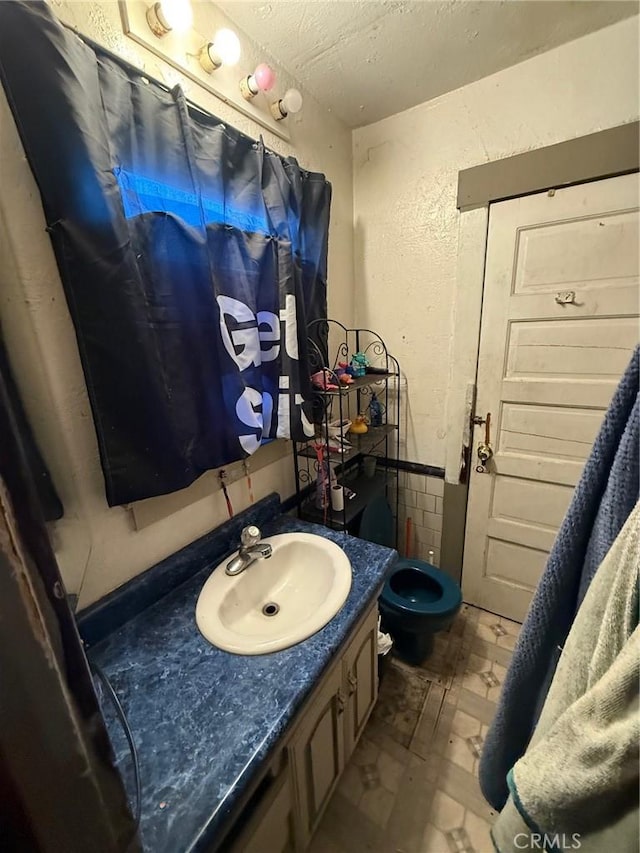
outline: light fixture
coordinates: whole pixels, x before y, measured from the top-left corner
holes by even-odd
[[[271,112],[273,117],[278,121],[282,120],[289,114],[293,114],[297,113],[301,110],[303,103],[303,99],[301,93],[296,89],[292,88],[287,90],[282,99],[278,100],[271,104]]]
[[[248,101],[252,99],[261,91],[265,92],[272,89],[276,81],[276,75],[272,68],[264,62],[257,66],[252,74],[244,78],[240,82],[240,90],[243,97]]]
[[[156,36],[161,37],[172,31],[179,33],[184,33],[191,29],[193,22],[193,15],[190,0],[160,0],[147,9],[146,17],[150,28]]]
[[[205,43],[200,52],[199,57],[200,65],[206,72],[210,74],[222,65],[229,66],[236,65],[240,58],[241,52],[241,46],[237,34],[228,28],[222,28],[216,32],[213,42]]]

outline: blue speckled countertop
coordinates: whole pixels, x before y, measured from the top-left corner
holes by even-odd
[[[115,630],[91,648],[89,656],[106,671],[123,704],[138,748],[142,787],[141,839],[145,850],[154,853],[209,850],[233,822],[239,798],[281,738],[297,712],[360,617],[380,591],[387,570],[397,557],[395,551],[283,515],[263,524],[263,536],[292,531],[315,532],[336,542],[349,556],[353,571],[352,587],[345,605],[332,621],[314,636],[287,650],[261,656],[235,656],[211,646],[198,632],[193,614],[200,590],[219,558]],[[105,703],[105,714],[118,765],[130,793],[134,789],[131,761],[123,733]]]

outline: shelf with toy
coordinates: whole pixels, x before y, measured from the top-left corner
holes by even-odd
[[[368,373],[360,377],[352,377],[352,382],[349,384],[341,384],[339,387],[328,390],[324,390],[314,385],[314,390],[330,395],[347,394],[354,390],[370,386],[376,383],[384,381],[397,377],[397,373]]]
[[[394,424],[384,424],[378,427],[369,427],[367,433],[356,435],[349,433],[344,437],[348,445],[342,452],[336,444],[336,450],[329,455],[331,463],[339,463],[343,454],[345,459],[351,459],[358,455],[371,453],[375,449],[399,428]],[[323,438],[318,438],[308,443],[299,445],[297,452],[299,456],[311,459],[316,459],[317,455],[314,445],[319,442],[325,443]]]
[[[393,510],[397,521],[398,511],[397,490],[387,489],[393,472],[397,474],[400,445],[401,406],[399,365],[380,336],[371,329],[349,328],[332,319],[320,319],[308,324],[308,367],[313,393],[307,415],[315,426],[315,437],[309,442],[294,442],[293,457],[299,513],[303,517],[326,524],[334,529],[356,532],[357,522],[351,523],[383,488],[390,499],[394,490]],[[377,472],[374,477],[359,477],[359,462],[372,454],[384,461],[385,473]],[[355,477],[356,487],[350,482]]]

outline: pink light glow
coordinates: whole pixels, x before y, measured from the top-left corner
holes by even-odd
[[[259,89],[266,92],[272,89],[276,81],[276,75],[272,68],[265,63],[260,63],[255,69],[253,76]]]

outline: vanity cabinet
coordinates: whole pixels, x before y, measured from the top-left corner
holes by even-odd
[[[315,691],[290,737],[288,749],[290,753],[296,791],[297,849],[301,851],[306,848],[321,818],[325,808],[354,749],[377,699],[377,605],[373,605],[340,656]]]
[[[239,822],[244,822],[242,832],[230,848],[235,853],[301,853],[306,849],[377,700],[377,604],[374,603],[338,657],[332,664],[295,720],[282,748],[258,787],[263,786],[266,792],[250,817],[240,815]]]

